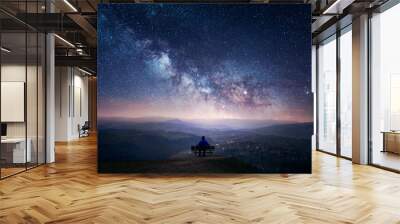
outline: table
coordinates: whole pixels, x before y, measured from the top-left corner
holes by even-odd
[[[400,154],[400,131],[384,131],[380,133],[383,133],[383,148],[382,152],[389,152],[393,153]]]

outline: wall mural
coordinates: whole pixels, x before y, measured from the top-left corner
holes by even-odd
[[[311,11],[309,5],[217,4],[103,4],[99,6],[98,92],[98,172],[206,173],[311,173],[311,138],[313,127],[313,99],[311,91]]]

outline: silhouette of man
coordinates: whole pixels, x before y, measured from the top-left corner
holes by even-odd
[[[197,147],[198,145],[199,151],[199,156],[203,156],[204,158],[206,151],[206,150],[209,146],[209,144],[205,138],[205,136],[202,136],[201,140],[198,144]]]

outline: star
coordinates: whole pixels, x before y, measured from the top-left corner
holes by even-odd
[[[312,120],[312,95],[310,89],[310,59],[309,14],[300,5],[284,7],[264,5],[260,7],[237,5],[226,5],[218,7],[210,4],[192,5],[166,5],[154,4],[150,5],[140,4],[130,5],[117,4],[104,6],[108,10],[99,10],[99,110],[110,111],[116,115],[123,113],[133,117],[142,117],[151,114],[184,118],[206,117],[208,118],[275,119],[282,117],[295,117],[300,120]],[[107,104],[110,101],[117,103],[115,112],[111,111]],[[292,111],[303,111],[293,116]]]

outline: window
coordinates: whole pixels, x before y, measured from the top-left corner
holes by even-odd
[[[352,158],[352,34],[351,25],[342,31],[340,38],[340,103],[340,154],[345,157]]]
[[[336,68],[336,36],[333,36],[326,41],[320,44],[318,48],[318,93],[318,149],[332,153],[336,153],[336,90],[337,75]]]
[[[371,96],[370,100],[371,108],[370,114],[371,126],[371,141],[372,139],[371,158],[373,164],[393,169],[400,170],[400,82],[400,65],[399,61],[400,43],[400,27],[397,25],[400,20],[400,4],[399,4],[381,13],[375,14],[371,19],[371,64],[372,68],[371,75]]]

